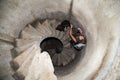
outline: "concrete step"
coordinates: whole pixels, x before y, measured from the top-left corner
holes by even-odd
[[[55,32],[55,27],[54,29],[51,25],[51,21],[49,21],[49,27],[50,25],[49,30],[52,32],[51,37],[54,37],[56,35]]]
[[[41,38],[41,36],[37,36],[33,33],[28,33],[24,31],[23,32],[22,30],[21,35],[20,37],[24,39],[27,39],[25,38],[30,39],[32,38],[37,39]]]
[[[35,41],[29,44],[18,47],[14,48],[14,50],[15,50],[17,54],[19,54],[23,52],[34,44],[38,44],[39,43]]]
[[[63,44],[65,48],[70,48],[71,46],[69,39],[65,41],[64,40]]]
[[[54,34],[53,32],[55,38],[56,37],[57,37],[59,33],[58,29],[57,31],[56,28],[59,23],[58,21],[54,20],[52,20],[51,22],[50,20],[50,24],[53,29],[54,29]]]
[[[69,47],[67,48],[71,47],[70,42],[68,40],[67,42],[62,44],[64,44],[64,47]]]
[[[25,76],[27,76],[29,69],[30,66],[32,62],[34,57],[36,54],[40,54],[40,48],[36,46],[35,46],[33,50],[32,48],[32,51],[27,55],[25,56],[27,57],[23,56],[26,58],[20,67],[15,73],[13,76],[14,77],[18,79],[16,80],[24,80],[25,78]]]
[[[62,38],[66,38],[68,36],[69,38],[69,30],[68,29],[63,32],[64,33],[62,37],[61,38],[62,42],[64,39]]]
[[[4,33],[0,33],[0,40],[3,40],[7,42],[14,43],[14,37],[13,37],[9,35]]]
[[[55,27],[57,26],[57,21],[56,20],[53,20],[49,21],[51,27],[53,32],[52,33],[53,38],[56,34],[55,29],[56,31]]]
[[[68,64],[68,62],[63,54],[59,55],[61,56],[61,64],[64,66]]]
[[[67,50],[65,54],[64,52],[64,54],[62,54],[66,61],[66,64],[64,65],[66,65],[72,61],[72,57],[67,55],[66,53],[68,53],[67,52]]]
[[[38,31],[40,35],[44,37],[48,36],[47,32],[45,31],[46,27],[46,26],[43,25],[39,22],[37,22],[36,27],[37,32]]]
[[[69,38],[63,41],[62,42],[65,48],[66,47],[70,47],[70,39]]]
[[[62,40],[64,36],[66,33],[67,32],[62,32],[62,35],[61,40]]]
[[[42,52],[44,53],[38,54],[35,55],[31,65],[30,65],[28,73],[25,79],[26,80],[57,80],[56,76],[54,74],[54,69],[52,63],[52,62],[48,53],[46,52]]]
[[[62,54],[57,54],[58,58],[57,64],[55,65],[60,66],[62,64],[61,55]]]
[[[58,61],[58,55],[56,53],[52,58],[53,64],[56,65]]]
[[[64,41],[68,38],[70,38],[69,34],[69,30],[67,30],[63,36],[61,40]]]
[[[21,38],[39,38],[41,36],[39,36],[37,31],[29,24],[24,30],[22,30],[21,34]]]
[[[37,41],[38,41],[39,44],[40,42],[40,40],[38,39],[15,39],[15,43],[16,47],[20,47],[31,43]]]
[[[71,38],[69,37],[64,40],[60,40],[62,41],[64,45],[68,44],[69,41],[70,43]]]
[[[60,32],[59,30],[59,33],[57,37],[57,38],[61,40],[64,34],[64,32]]]
[[[70,42],[68,41],[70,41],[69,30],[67,30],[61,39],[62,43],[63,43],[64,47],[68,47]]]
[[[55,35],[55,31],[54,28],[50,27],[50,31],[52,32],[51,37],[55,37],[56,33]]]
[[[24,30],[25,32],[35,34],[33,35],[39,36],[39,33],[32,25],[28,24],[26,28]]]
[[[67,54],[70,58],[71,56],[72,61],[74,59],[76,55],[74,50],[70,48],[67,48],[66,52],[66,56]],[[66,49],[66,48],[65,47],[65,49]]]
[[[35,45],[31,45],[33,46],[29,48],[23,52],[18,56],[10,62],[13,69],[16,70],[20,67],[29,55],[31,51],[35,49]]]
[[[45,27],[46,35],[47,33],[49,37],[50,36],[52,35],[52,32],[50,28],[51,27],[49,21],[47,20],[45,20],[42,25],[46,26]]]
[[[52,59],[54,65],[59,66],[63,65],[64,66],[70,63],[75,57],[75,53],[72,53],[68,50],[70,49],[65,48],[67,49],[63,49],[65,50],[60,54],[55,54]],[[72,50],[72,52],[73,52],[73,51]]]
[[[60,32],[61,31],[56,30],[55,31],[55,37],[57,37],[58,39]]]
[[[49,49],[48,52],[50,56],[50,57],[54,56],[56,52],[55,49]]]

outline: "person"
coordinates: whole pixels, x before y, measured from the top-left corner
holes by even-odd
[[[70,27],[69,34],[71,39],[70,42],[72,45],[72,47],[73,45],[75,49],[79,50],[83,49],[81,48],[85,46],[85,37],[84,37],[81,29],[79,28],[76,29],[75,27],[74,29],[72,23]]]
[[[83,35],[83,31],[79,28],[77,28],[73,27],[73,26],[68,20],[64,20],[61,24],[57,26],[56,30],[63,31],[67,28],[69,27],[69,35],[71,39],[70,42],[73,47],[78,50],[81,50],[82,47],[85,46],[86,41],[84,36]]]

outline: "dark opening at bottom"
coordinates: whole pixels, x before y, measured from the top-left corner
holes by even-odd
[[[41,42],[40,47],[42,50],[42,51],[46,51],[50,54],[51,58],[55,53],[60,54],[61,53],[63,49],[63,45],[61,41],[58,39],[54,37],[49,37],[45,39]]]

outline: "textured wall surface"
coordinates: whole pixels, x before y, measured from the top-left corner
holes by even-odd
[[[84,57],[83,57],[82,61],[79,61],[73,72],[67,75],[60,77],[62,76],[57,76],[59,80],[120,80],[120,74],[119,76],[120,70],[120,36],[119,38],[120,32],[120,1],[118,0],[75,0],[73,1],[72,12],[73,16],[83,25],[83,28],[87,37],[87,45]],[[43,19],[50,18],[48,19],[53,19],[53,18],[57,19],[62,20],[66,19],[66,16],[69,16],[70,5],[71,1],[69,0],[1,0],[0,3],[0,34],[6,34],[13,37],[18,37],[20,31],[29,23],[30,23],[38,18]],[[11,56],[10,49],[14,47],[11,43],[7,43],[4,41],[0,39],[0,80],[15,80],[11,77],[12,71],[9,64],[9,62],[12,58]]]

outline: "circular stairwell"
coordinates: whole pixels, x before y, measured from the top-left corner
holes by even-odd
[[[15,46],[14,50],[18,55],[11,61],[11,65],[15,71],[14,75],[13,76],[15,79],[22,80],[20,79],[24,80],[28,73],[28,71],[29,67],[30,67],[35,55],[36,55],[35,53],[37,49],[41,51],[40,52],[39,54],[44,53],[42,52],[47,51],[51,58],[53,65],[54,66],[56,75],[65,75],[71,72],[73,68],[72,67],[72,66],[68,68],[67,66],[69,66],[76,63],[74,63],[75,58],[80,58],[80,51],[76,51],[73,47],[71,47],[69,42],[70,40],[69,33],[69,29],[63,32],[61,32],[55,29],[60,22],[56,20],[45,20],[41,22],[40,21],[36,21],[34,25],[29,24],[22,30],[20,34],[20,38],[16,39],[15,40]],[[56,47],[60,47],[61,45],[62,49],[59,53],[56,50],[55,52]],[[61,71],[64,71],[68,72],[63,74]],[[46,45],[45,41],[49,43]],[[51,42],[48,42],[49,41]],[[77,56],[79,57],[76,57]]]
[[[72,15],[71,20],[72,18],[72,23],[82,23],[87,39],[87,44],[85,50],[80,51],[84,56],[80,57],[78,52],[76,53],[78,53],[74,59],[69,66],[59,67],[51,67],[52,66],[53,66],[52,62],[47,52],[42,52],[45,54],[37,54],[34,58],[32,62],[30,67],[31,71],[28,71],[29,75],[29,78],[34,77],[35,77],[34,71],[38,72],[39,68],[42,73],[41,66],[50,65],[48,68],[45,68],[45,71],[50,71],[52,75],[51,76],[54,75],[54,68],[55,68],[55,74],[57,75],[57,79],[60,80],[113,80],[119,80],[120,78],[120,67],[119,69],[120,63],[120,36],[119,38],[120,32],[120,13],[120,4],[119,6],[120,1],[118,0],[73,0],[73,7],[70,0],[52,0],[54,1],[48,0],[1,0],[0,5],[0,18],[0,40],[1,38],[0,45],[0,51],[1,49],[0,58],[0,79],[7,80],[14,80],[11,76],[13,72],[9,64],[9,60],[10,62],[12,57],[11,55],[10,48],[11,50],[14,46],[14,39],[16,39],[15,42],[17,42],[17,38],[19,39],[18,34],[19,36],[20,31],[24,30],[23,28],[28,24],[32,22],[37,19],[57,19],[61,21],[62,21],[69,18],[67,17],[70,17],[71,13],[69,14],[70,7],[72,6]],[[17,54],[14,54],[17,56],[22,55],[20,51],[26,50],[26,53],[32,53],[32,51],[34,51],[37,53],[40,53],[40,49],[39,45],[42,40],[38,39],[38,41],[32,42],[29,39],[27,42],[30,41],[30,44],[23,47],[19,47],[18,49],[16,45],[15,44],[15,49]],[[14,68],[17,72],[18,73],[22,70],[23,74],[22,72],[21,78],[24,79],[24,75],[26,75],[27,70],[23,64],[19,70],[17,70],[19,66],[17,61],[16,64]],[[25,60],[24,64],[28,62],[32,58],[27,56],[25,57],[21,57],[20,62],[20,64]],[[37,65],[36,61],[35,60],[41,58],[46,61],[41,61],[40,65]],[[31,46],[33,47],[28,50],[30,51],[29,52],[24,48]],[[30,37],[31,34],[29,35],[24,32],[22,32],[26,34],[25,35]],[[49,61],[48,63],[44,65],[43,62],[46,62]],[[76,22],[75,22],[74,17],[78,21]],[[26,42],[20,45],[21,46],[26,43]],[[33,67],[38,67],[38,71],[37,69]],[[48,34],[47,34],[43,36],[48,36]],[[47,79],[41,79],[44,80],[49,80]],[[36,49],[34,50],[31,49],[34,48]],[[31,37],[34,39],[34,36]],[[34,80],[38,80],[36,79],[31,79]],[[23,42],[27,40],[25,38],[25,40]],[[44,78],[47,76],[43,76]],[[31,26],[35,27],[34,25]],[[33,54],[30,55],[33,56]],[[55,33],[57,32],[52,32]],[[18,59],[17,57],[16,60]]]

